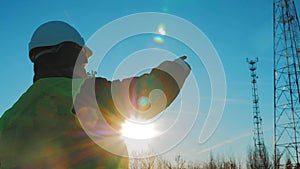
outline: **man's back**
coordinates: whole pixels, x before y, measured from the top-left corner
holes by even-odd
[[[127,158],[122,158],[109,153],[102,149],[87,136],[81,127],[76,117],[72,112],[73,107],[72,94],[72,79],[66,78],[45,78],[39,80],[31,86],[25,94],[15,103],[13,107],[4,113],[0,120],[0,160],[2,168],[57,168],[81,168],[127,168],[128,163]],[[119,141],[119,146],[126,147]]]

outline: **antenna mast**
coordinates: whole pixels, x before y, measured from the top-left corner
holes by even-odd
[[[256,73],[256,68],[257,70],[256,63],[258,62],[258,58],[254,59],[256,60],[252,60],[246,59],[249,64],[249,69],[251,72],[251,84],[252,88],[253,106],[253,119],[254,131],[253,129],[254,137],[253,136],[254,144],[254,151],[257,162],[255,165],[260,169],[266,169],[269,167],[267,161],[267,156],[265,147],[264,140],[262,125],[262,120],[259,105],[259,98],[258,94],[257,81],[258,77]]]
[[[274,113],[274,163],[275,169],[278,169],[284,167],[296,168],[296,169],[300,168],[299,162],[300,128],[300,106],[299,101],[300,97],[299,86],[299,72],[300,68],[299,61],[299,47],[300,39],[299,22],[294,2],[294,0],[273,0],[273,19],[274,53]],[[289,165],[285,163],[289,160]],[[288,159],[283,159],[284,156]]]

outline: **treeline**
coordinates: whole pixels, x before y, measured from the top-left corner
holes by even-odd
[[[246,160],[242,161],[238,161],[233,157],[215,157],[211,152],[209,160],[202,162],[193,162],[185,160],[182,155],[178,154],[173,160],[166,160],[160,156],[151,156],[151,153],[141,153],[139,154],[135,152],[133,155],[134,157],[149,156],[146,158],[130,158],[130,168],[133,169],[275,169],[274,164],[274,158],[270,155],[264,146],[262,151],[258,151],[257,149],[253,148],[248,148],[246,156]],[[293,167],[290,158],[286,157],[286,163],[279,169],[300,169],[299,165]]]
[[[233,158],[225,159],[227,158],[216,158],[211,154],[209,161],[200,163],[195,162],[187,161],[179,154],[175,156],[174,160],[168,161],[170,160],[166,160],[159,156],[154,156],[146,158],[131,158],[130,164],[130,168],[133,169],[243,169],[242,164]]]

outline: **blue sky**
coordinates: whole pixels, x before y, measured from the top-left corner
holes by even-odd
[[[81,2],[77,1],[50,1],[35,1],[7,1],[1,5],[0,16],[1,53],[0,72],[1,79],[0,115],[11,106],[28,88],[32,84],[33,72],[33,66],[28,57],[28,43],[34,30],[42,23],[52,20],[63,20],[74,26],[82,35],[85,39],[89,39],[99,28],[116,19],[131,14],[145,12],[163,12],[178,16],[192,23],[206,35],[212,43],[217,51],[224,67],[227,85],[227,95],[226,106],[220,124],[211,138],[206,143],[199,145],[197,141],[203,121],[197,119],[196,123],[187,138],[166,156],[171,156],[177,153],[181,153],[188,159],[200,161],[207,158],[210,150],[217,154],[231,155],[239,159],[244,157],[248,146],[253,144],[252,137],[252,109],[250,75],[246,61],[247,57],[258,57],[258,87],[260,99],[260,104],[263,121],[263,127],[265,131],[265,142],[268,149],[273,153],[273,66],[272,62],[273,54],[272,6],[273,2],[269,0],[264,1],[258,0],[235,0],[231,1],[213,0],[209,1],[199,0],[158,0],[148,1],[144,0],[118,1],[114,0]],[[207,80],[204,70],[191,58],[187,61],[195,68],[195,72],[198,83],[202,83],[201,74]],[[100,71],[97,75],[109,77],[109,71]],[[300,11],[300,2],[296,1],[296,6]],[[118,62],[118,58],[112,58],[111,62]],[[206,84],[200,90],[205,91]]]

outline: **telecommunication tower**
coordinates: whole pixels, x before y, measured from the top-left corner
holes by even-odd
[[[300,134],[300,119],[299,74],[300,67],[299,60],[300,44],[299,22],[295,6],[294,0],[273,0],[273,25],[274,47],[274,107],[274,162],[275,169],[285,167],[287,160],[290,160],[289,167],[298,169],[300,160],[299,158]]]
[[[254,151],[256,158],[257,156],[256,167],[260,169],[264,169],[268,168],[268,164],[266,164],[266,154],[262,126],[262,120],[259,105],[259,98],[258,94],[257,81],[258,77],[256,73],[256,68],[257,70],[256,64],[258,61],[257,57],[255,60],[251,60],[247,59],[247,61],[249,64],[249,69],[251,72],[251,84],[252,88],[253,106],[253,119],[254,129],[253,131],[254,135],[253,139],[254,139]]]

